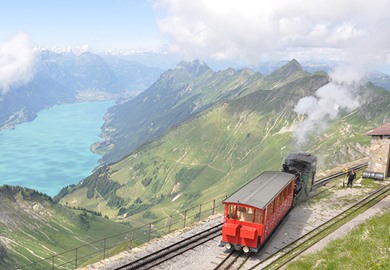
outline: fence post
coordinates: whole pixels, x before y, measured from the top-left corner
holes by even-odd
[[[216,214],[215,213],[215,199],[213,200],[212,211],[212,215]]]
[[[152,225],[150,222],[149,224],[148,238],[148,242],[150,242],[151,238],[151,235]]]
[[[184,213],[184,224],[183,228],[187,227],[186,226],[187,210],[185,210]]]
[[[54,270],[54,254],[52,257],[52,270]]]
[[[129,248],[131,251],[132,247],[132,244],[134,232],[134,228],[131,232],[131,235]]]
[[[78,264],[78,248],[76,248],[75,251],[75,268],[76,270],[78,266],[77,262]]]
[[[107,258],[106,257],[106,238],[104,238],[104,242],[103,255],[103,259]]]
[[[199,207],[199,214],[198,221],[202,220],[201,219],[201,212],[202,204],[200,204]]]
[[[169,216],[168,227],[168,235],[171,231],[172,219],[172,215]]]

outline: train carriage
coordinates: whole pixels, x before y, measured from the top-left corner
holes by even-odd
[[[237,250],[243,248],[247,253],[249,250],[257,252],[262,244],[264,243],[280,221],[286,214],[292,205],[293,196],[294,190],[295,176],[291,174],[283,172],[273,172],[267,171],[258,176],[238,191],[222,202],[225,206],[225,221],[222,228],[222,245],[229,249],[233,247]]]
[[[224,213],[224,223],[222,227],[222,240],[220,245],[230,249],[258,252],[276,229],[286,215],[297,201],[297,198],[304,199],[311,190],[316,168],[316,159],[314,155],[303,153],[295,153],[289,155],[286,159],[283,165],[283,171],[268,171],[264,172],[252,180],[239,190],[223,201],[225,206]]]

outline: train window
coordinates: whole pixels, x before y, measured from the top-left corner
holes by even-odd
[[[275,207],[274,205],[275,210],[279,208],[281,200],[281,194],[279,194],[275,199]]]
[[[283,193],[284,193],[284,198],[282,199],[286,200],[288,196],[289,192],[289,187],[286,187]]]
[[[240,221],[251,222],[253,222],[254,210],[253,208],[249,207],[238,207],[238,216]]]
[[[268,209],[267,213],[268,211],[268,214],[272,215],[274,212],[274,201],[273,201],[268,205],[267,209]]]
[[[262,216],[263,212],[264,211],[257,209],[255,211],[255,221],[253,222],[261,224],[262,222],[263,214]]]
[[[228,218],[231,219],[237,219],[237,206],[235,205],[231,205],[230,203],[229,207]]]

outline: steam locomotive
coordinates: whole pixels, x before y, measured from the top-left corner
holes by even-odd
[[[306,199],[312,189],[315,175],[317,158],[313,155],[308,153],[292,153],[285,158],[281,171],[265,171],[223,201],[224,207],[224,223],[222,227],[222,240],[220,246],[224,246],[227,249],[243,250],[245,253],[250,252],[258,252],[269,239],[278,226],[287,215],[294,205]]]

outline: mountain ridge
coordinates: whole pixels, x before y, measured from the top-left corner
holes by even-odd
[[[103,57],[89,52],[85,52],[79,55],[71,53],[56,53],[49,51],[41,51],[37,53],[35,67],[36,73],[33,79],[28,83],[24,85],[11,88],[6,94],[0,93],[0,128],[14,128],[17,124],[33,120],[36,116],[37,112],[45,108],[59,104],[77,102],[85,100],[92,101],[101,100],[116,99],[122,96],[127,99],[132,97],[155,81],[156,78],[161,74],[162,70],[156,68],[143,66],[142,64],[131,62],[124,60],[118,60],[116,64],[112,62],[107,62]],[[129,75],[136,73],[137,77]]]
[[[221,99],[205,110],[174,128],[156,140],[147,143],[118,162],[103,166],[105,180],[119,183],[111,193],[123,200],[119,207],[104,207],[104,203],[99,205],[111,216],[116,216],[120,208],[122,214],[131,208],[137,197],[152,209],[155,201],[164,200],[167,204],[171,197],[184,192],[183,197],[174,201],[178,208],[184,199],[188,203],[214,192],[211,183],[227,192],[237,186],[221,186],[221,182],[228,176],[240,183],[233,168],[249,178],[268,166],[275,167],[275,162],[280,163],[280,157],[271,154],[283,145],[288,152],[296,150],[293,144],[292,131],[295,125],[300,121],[293,109],[300,98],[312,95],[320,88],[329,82],[329,76],[320,74],[299,77],[271,90],[257,90],[236,99]],[[348,144],[339,148],[347,150],[333,160],[327,157],[330,148],[313,145],[304,150],[325,151],[321,154],[327,161],[329,167],[336,162],[344,162],[351,158],[358,159],[367,152],[358,144],[370,142],[361,132],[357,137],[363,142]],[[354,114],[348,113],[333,123],[346,121],[345,126],[350,126],[351,117],[361,120],[368,119],[379,123],[378,116],[388,115],[386,108],[371,110],[368,115],[363,105]],[[71,188],[65,188],[65,195],[55,198],[64,203],[73,201],[76,189],[78,198],[88,190],[91,199],[86,200],[82,199],[84,205],[94,208],[94,189],[88,189],[83,181],[83,186],[77,185]],[[368,103],[389,100],[388,92],[369,84],[361,89],[362,93],[371,93],[372,98]],[[339,138],[350,139],[342,128],[326,142]],[[318,134],[314,142],[320,142],[319,137],[330,135]],[[98,173],[87,180],[89,181],[104,174]],[[206,179],[213,175],[215,179],[206,184]],[[196,188],[191,188],[193,181],[199,181]],[[112,197],[108,196],[104,198],[108,202]],[[375,96],[371,91],[378,92]],[[197,186],[202,186],[202,192]],[[252,161],[247,159],[253,157]],[[131,210],[133,216],[135,211]],[[180,181],[184,181],[181,186]]]
[[[141,223],[140,213],[146,210],[161,218],[157,208],[169,213],[170,209],[180,209],[191,206],[221,194],[231,192],[263,170],[270,169],[277,170],[285,154],[296,151],[308,151],[319,156],[322,162],[319,166],[324,168],[357,159],[367,155],[369,139],[365,134],[369,129],[390,119],[390,93],[384,89],[369,83],[357,89],[363,102],[361,106],[350,112],[341,110],[339,118],[330,122],[328,130],[310,135],[308,143],[298,149],[292,133],[305,118],[293,111],[300,98],[316,95],[316,91],[330,82],[329,76],[324,73],[309,74],[293,61],[271,75],[272,81],[260,74],[230,69],[218,72],[208,71],[199,76],[203,80],[176,81],[174,70],[162,74],[160,78],[168,79],[170,85],[179,84],[184,92],[180,97],[188,100],[187,93],[196,88],[197,84],[206,81],[214,93],[222,94],[225,86],[229,85],[228,94],[216,99],[211,99],[210,105],[164,133],[114,162],[102,166],[101,170],[79,184],[71,187],[64,188],[60,196],[55,198],[64,204],[77,200],[88,208],[97,209],[95,187],[86,182],[105,183],[116,186],[109,193],[105,193],[98,205],[104,213],[119,220],[136,220]],[[226,84],[233,75],[246,75],[246,77],[235,77],[232,84]],[[331,145],[338,145],[339,152],[333,151]],[[181,92],[176,90],[170,93],[176,97]],[[140,97],[149,98],[147,90]],[[376,102],[381,106],[371,108]],[[115,205],[109,202],[116,201]]]
[[[99,212],[117,222],[145,224],[208,200],[218,195],[228,195],[264,170],[280,170],[281,161],[288,153],[296,151],[309,151],[319,157],[319,169],[361,158],[367,154],[370,138],[366,135],[367,131],[390,120],[390,93],[384,89],[369,83],[357,89],[363,104],[352,111],[341,111],[340,116],[329,123],[329,128],[321,133],[312,133],[307,144],[298,149],[293,137],[293,132],[306,117],[296,115],[293,108],[301,98],[315,95],[316,91],[329,83],[329,76],[324,73],[311,74],[302,70],[298,62],[292,60],[279,70],[267,76],[247,69],[230,69],[214,72],[200,61],[180,63],[179,68],[166,71],[146,90],[134,99],[113,109],[122,112],[127,119],[124,123],[108,114],[105,129],[111,129],[110,121],[118,121],[124,127],[129,127],[128,113],[132,112],[134,116],[130,121],[138,121],[149,130],[164,128],[162,124],[170,126],[166,130],[146,140],[132,151],[125,151],[118,161],[100,165],[92,174],[77,184],[64,187],[54,199],[24,188],[0,187],[0,212],[7,213],[0,221],[4,226],[0,226],[0,264],[9,261],[12,256],[19,258],[34,256],[27,249],[20,252],[10,240],[20,238],[24,241],[33,242],[34,251],[41,257],[48,255],[47,249],[57,253],[67,248],[59,245],[54,241],[54,230],[50,226],[60,231],[59,224],[72,231],[75,237],[88,241],[102,233],[97,230],[108,226],[111,231],[124,229],[120,223],[117,227],[106,219],[93,216],[89,212]],[[145,104],[152,109],[149,115],[142,114]],[[31,220],[31,226],[24,227],[22,220]],[[36,244],[33,238],[41,240],[45,248]],[[71,248],[83,241],[73,240]],[[15,221],[18,226],[11,226],[8,220]],[[146,137],[139,130],[136,135]],[[22,238],[20,230],[27,232]],[[43,228],[46,236],[38,230]],[[1,193],[7,189],[12,189],[7,193]],[[16,208],[17,203],[23,204]]]
[[[4,185],[0,187],[0,268],[5,269],[11,269],[30,264],[35,261],[40,261],[39,265],[35,265],[44,269],[51,267],[51,259],[41,261],[45,258],[50,258],[55,254],[61,254],[55,260],[62,261],[71,261],[75,258],[73,252],[65,252],[79,246],[85,246],[85,242],[92,242],[102,238],[102,233],[105,227],[110,227],[110,232],[115,233],[128,231],[130,227],[126,225],[120,224],[101,217],[100,213],[80,208],[76,209],[71,209],[65,206],[60,205],[54,202],[51,197],[35,190],[17,186]],[[94,246],[88,248],[90,252],[97,252]]]
[[[221,71],[215,72],[198,59],[192,62],[180,62],[176,68],[164,72],[157,81],[141,94],[130,101],[110,109],[107,115],[107,120],[103,127],[102,141],[93,145],[97,152],[103,154],[101,161],[106,164],[118,160],[141,145],[162,135],[170,129],[178,125],[187,119],[194,117],[216,102],[235,98],[246,95],[259,89],[269,90],[283,85],[298,78],[308,76],[296,60],[288,63],[279,70],[265,77],[260,73],[253,72],[247,69],[235,70],[231,68]]]

